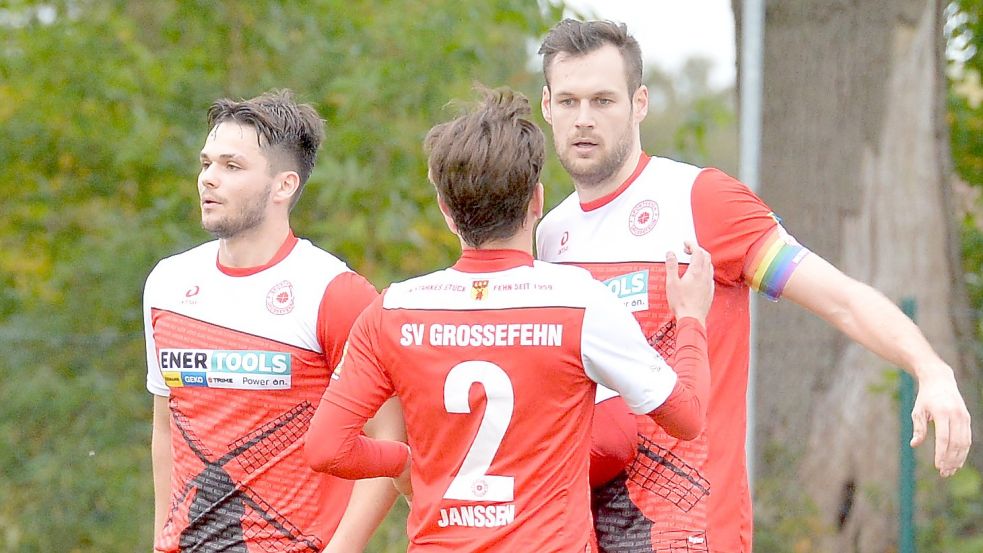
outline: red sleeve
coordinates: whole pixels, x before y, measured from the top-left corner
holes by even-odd
[[[324,472],[344,479],[357,479],[379,477],[395,477],[401,474],[405,466],[409,451],[407,446],[400,442],[369,438],[360,432],[368,419],[323,398],[313,417],[304,450],[309,463],[315,471]]]
[[[359,315],[378,295],[375,287],[359,274],[349,271],[337,275],[326,288],[319,308],[317,326],[317,335],[329,367],[333,370],[340,362],[344,347],[354,322]]]
[[[677,374],[677,382],[672,392],[663,404],[647,414],[671,435],[680,439],[689,440],[696,438],[702,431],[705,425],[707,407],[709,400],[710,378],[705,329],[696,319],[687,317],[678,321],[677,349],[671,364]]]
[[[358,317],[352,329],[348,347],[341,365],[332,376],[332,384],[326,389],[313,418],[305,440],[305,452],[309,464],[316,470],[349,479],[383,476],[397,476],[402,472],[408,453],[407,445],[395,441],[370,439],[360,433],[366,422],[393,393],[393,385],[379,359],[383,346],[379,338],[383,313],[381,295]]]
[[[634,456],[636,450],[637,434],[637,419],[620,396],[614,396],[595,405],[592,425],[589,478],[591,487],[598,487],[608,482],[623,470]]]
[[[710,253],[715,272],[715,280],[725,283],[735,284],[744,282],[743,271],[746,257],[754,244],[775,229],[777,221],[770,208],[743,183],[716,169],[704,169],[697,177],[693,185],[691,196],[694,224],[698,243]]]

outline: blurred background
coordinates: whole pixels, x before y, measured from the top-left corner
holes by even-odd
[[[643,43],[651,105],[641,133],[647,153],[715,167],[739,177],[738,110],[742,2],[692,1],[687,15],[669,7],[683,2],[606,2],[543,0],[314,0],[310,1],[74,0],[44,2],[0,1],[0,516],[0,551],[150,552],[153,514],[149,446],[152,399],[146,389],[141,303],[144,280],[157,260],[211,239],[200,227],[196,179],[208,105],[217,97],[249,97],[284,86],[316,106],[327,124],[327,139],[293,221],[295,232],[343,258],[378,287],[451,264],[460,250],[434,205],[420,142],[430,126],[454,115],[446,106],[451,99],[471,99],[474,82],[519,88],[537,107],[543,82],[537,48],[545,32],[564,15],[623,19]],[[983,0],[850,2],[766,2],[760,192],[799,240],[853,275],[918,308],[913,315],[956,372],[972,413],[979,414],[983,245],[983,89],[980,84]],[[762,552],[899,551],[899,459],[898,370],[856,351],[798,310],[765,304],[761,310],[755,439],[756,550]],[[979,440],[970,466],[945,482],[932,470],[931,447],[919,449],[914,500],[916,544],[922,551],[983,552],[983,498]],[[374,538],[369,552],[405,551],[405,506],[399,505]],[[550,207],[569,194],[573,186],[551,154],[543,177]],[[650,45],[647,38],[667,23],[686,32]],[[536,107],[534,117],[550,135]]]

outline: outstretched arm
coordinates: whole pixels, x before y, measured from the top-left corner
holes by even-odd
[[[877,355],[911,373],[918,382],[918,391],[912,416],[914,427],[911,445],[916,446],[925,441],[928,420],[934,421],[936,434],[935,465],[943,477],[951,476],[965,462],[971,442],[970,416],[956,383],[952,370],[935,352],[916,325],[882,294],[871,287],[847,276],[818,255],[812,254],[805,258],[793,272],[781,296],[813,312]]]

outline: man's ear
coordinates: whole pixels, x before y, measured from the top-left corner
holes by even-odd
[[[300,178],[298,173],[294,171],[284,171],[274,175],[273,197],[274,201],[286,203],[289,206],[296,194],[300,193]]]
[[[439,208],[450,231],[454,234],[460,236],[456,225],[450,213],[450,211],[443,198],[438,191],[437,196],[437,201]]]
[[[632,101],[633,103],[633,115],[636,124],[640,124],[642,120],[646,117],[649,103],[649,96],[647,86],[643,85],[640,85],[633,95]]]
[[[548,86],[544,85],[542,95],[541,106],[542,114],[545,120],[548,124],[552,125],[551,111],[550,102],[550,91]]]
[[[534,221],[539,221],[542,217],[544,212],[545,196],[544,185],[540,182],[538,182],[533,193],[530,204],[530,208],[534,217]]]

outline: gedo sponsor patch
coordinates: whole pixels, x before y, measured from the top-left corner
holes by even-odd
[[[291,385],[291,357],[288,353],[267,351],[172,349],[165,348],[159,351],[159,365],[166,384],[170,387],[187,387],[192,386],[218,388],[263,390],[280,389],[289,389]]]

